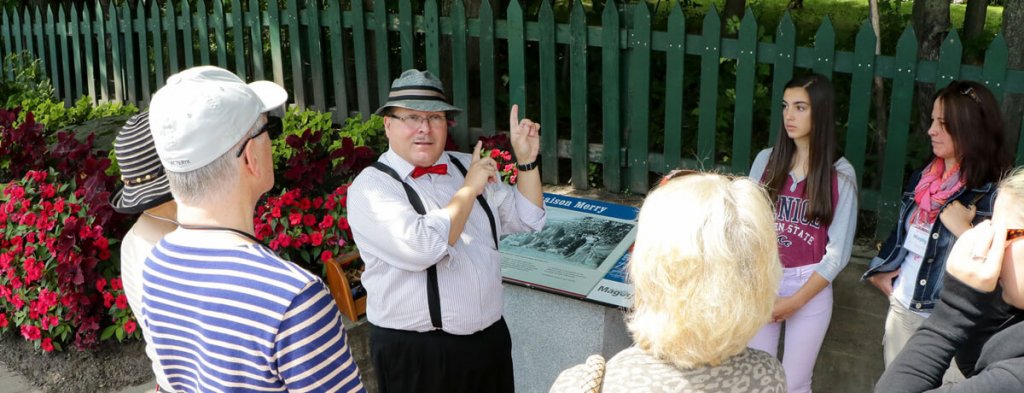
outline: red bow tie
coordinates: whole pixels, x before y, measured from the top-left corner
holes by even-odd
[[[447,174],[447,164],[439,164],[429,167],[416,167],[412,173],[412,178],[418,178],[424,175],[429,174],[434,174],[443,175]]]

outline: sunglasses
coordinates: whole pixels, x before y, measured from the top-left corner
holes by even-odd
[[[268,133],[270,139],[273,140],[280,136],[283,131],[282,119],[277,116],[268,116],[264,125],[255,133],[246,140],[236,154],[236,158],[241,156],[247,144],[252,140],[258,137],[264,133]]]
[[[968,86],[964,89],[960,90],[960,94],[963,95],[967,96],[972,99],[975,103],[980,104],[980,100],[977,96],[973,87],[969,86]]]
[[[699,173],[699,172],[695,170],[685,169],[676,169],[669,172],[662,178],[658,184],[659,187],[663,186],[673,179],[680,178],[689,175]]]

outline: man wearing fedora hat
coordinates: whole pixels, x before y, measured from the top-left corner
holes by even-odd
[[[122,284],[131,309],[147,343],[146,352],[152,363],[152,368],[158,386],[170,386],[156,359],[154,347],[150,344],[151,334],[142,313],[142,267],[145,259],[155,244],[165,235],[176,229],[176,205],[172,197],[168,182],[156,151],[150,131],[147,111],[131,117],[118,133],[114,142],[114,151],[121,174],[122,186],[111,199],[112,209],[123,214],[141,214],[135,223],[122,239],[120,248]]]
[[[510,112],[510,137],[520,171],[516,187],[498,181],[496,162],[488,157],[480,158],[481,143],[477,144],[472,155],[444,151],[450,118],[462,110],[447,103],[441,82],[429,72],[408,70],[392,83],[388,100],[376,113],[383,116],[390,149],[356,178],[349,189],[348,208],[353,237],[367,266],[361,280],[367,291],[367,317],[371,325],[371,354],[382,392],[510,392],[514,390],[510,334],[503,318],[503,300],[498,237],[507,233],[541,230],[546,220],[540,177],[536,164],[540,144],[539,125],[527,119],[519,120],[517,105]]]
[[[349,349],[340,313],[321,279],[277,255],[254,237],[253,212],[258,199],[274,185],[271,136],[281,130],[280,119],[266,114],[285,103],[288,94],[278,85],[264,80],[247,84],[230,72],[213,66],[200,66],[172,75],[151,100],[149,119],[153,139],[177,206],[178,229],[166,235],[153,249],[143,267],[143,316],[149,325],[157,360],[172,390],[182,392],[251,391],[321,391],[360,392],[364,390]]]

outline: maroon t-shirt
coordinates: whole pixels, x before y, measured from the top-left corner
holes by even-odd
[[[781,262],[784,267],[789,268],[814,264],[820,262],[825,253],[825,249],[828,239],[828,225],[822,225],[818,220],[810,221],[806,217],[810,201],[804,198],[806,183],[806,178],[794,185],[793,177],[787,174],[786,179],[781,188],[776,203],[776,212],[775,225]],[[833,170],[831,183],[832,193],[832,206],[834,211],[838,201],[838,183],[836,174]]]

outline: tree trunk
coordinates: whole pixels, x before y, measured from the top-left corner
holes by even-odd
[[[968,0],[967,2],[963,28],[963,37],[964,41],[968,41],[976,39],[981,36],[985,25],[988,0]]]
[[[931,60],[938,60],[941,44],[950,27],[949,0],[918,0],[913,2],[912,15],[912,23],[919,45],[917,58]],[[935,91],[934,83],[917,83],[915,98],[916,106],[918,110],[918,123],[913,127],[922,133],[926,132],[929,123],[931,108]]]
[[[726,0],[723,8],[722,17],[722,22],[721,27],[723,35],[733,37],[737,36],[737,32],[731,32],[727,31],[729,20],[734,17],[740,20],[742,20],[746,6],[746,0]]]
[[[1024,0],[1006,0],[1004,8],[1002,33],[1008,46],[1008,67],[1012,69],[1024,70]],[[1003,101],[1003,110],[1005,118],[1007,141],[1011,142],[1011,149],[1016,154],[1017,142],[1021,129],[1022,117],[1024,117],[1024,94],[1007,94]]]

